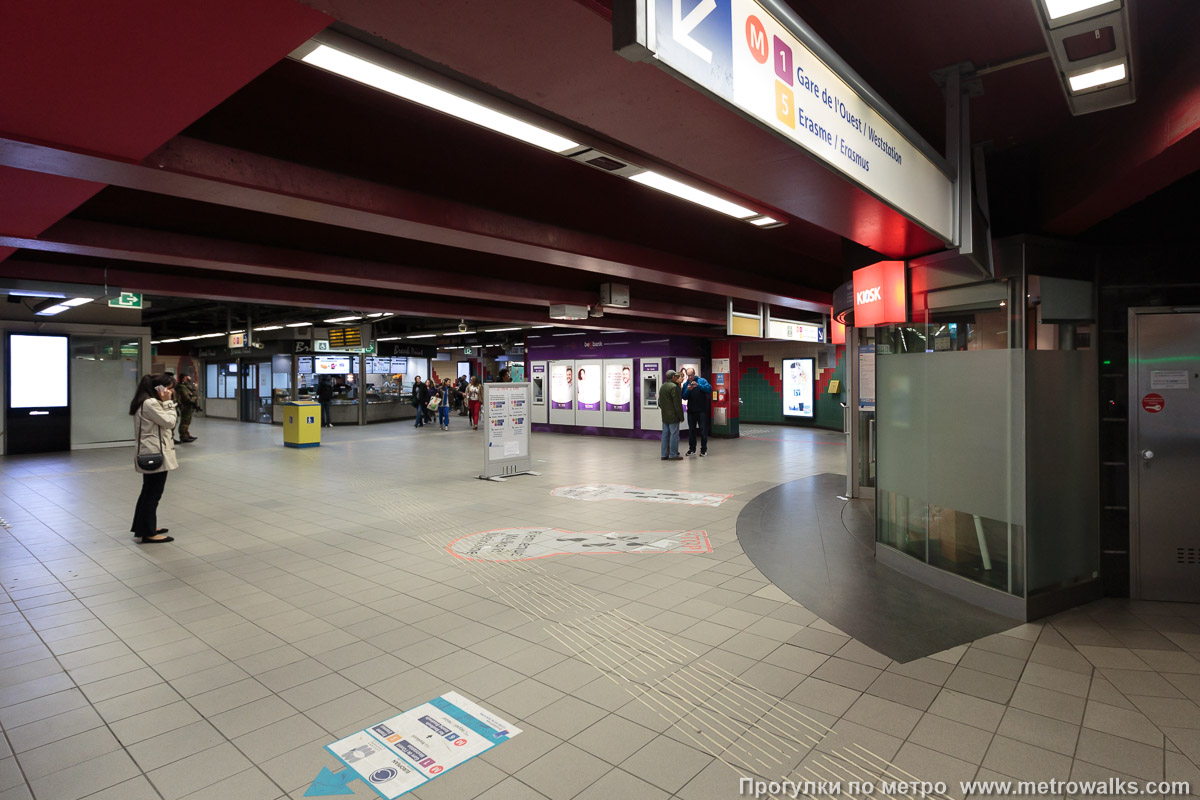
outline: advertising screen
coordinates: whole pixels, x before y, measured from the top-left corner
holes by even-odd
[[[577,409],[600,411],[601,395],[603,385],[599,363],[579,368],[577,372],[577,384],[578,402]]]
[[[470,380],[471,374],[471,361],[458,361],[456,364],[456,372],[455,379],[459,376],[464,376]]]
[[[350,372],[350,358],[347,356],[316,356],[314,359],[314,372],[318,374],[346,374]]]
[[[573,407],[573,375],[572,364],[554,364],[551,368],[551,407],[557,409],[569,409]]]
[[[297,370],[298,374],[309,374],[313,373],[313,356],[297,356]]]
[[[613,411],[629,411],[631,407],[632,390],[631,369],[629,365],[615,364],[607,364],[605,377],[606,397],[606,410]]]
[[[814,367],[814,359],[810,358],[783,359],[783,415],[793,417],[814,417],[814,387],[813,383]]]
[[[11,392],[11,408],[44,408],[68,406],[68,338],[64,336],[40,336],[15,334],[10,337],[11,355],[9,374],[9,384]]]
[[[408,374],[408,359],[405,357],[392,357],[390,360],[390,369],[393,374]]]

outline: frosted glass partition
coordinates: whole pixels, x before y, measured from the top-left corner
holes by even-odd
[[[140,340],[136,337],[120,337],[72,335],[70,339],[71,356],[71,445],[91,445],[132,441],[133,425],[128,410],[140,379]]]
[[[976,350],[972,351],[898,354],[881,357],[876,361],[877,423],[878,541],[942,569],[1010,593],[1023,594],[1025,504],[1024,401],[1024,352],[1019,350]]]

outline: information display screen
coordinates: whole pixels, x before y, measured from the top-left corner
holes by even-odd
[[[573,372],[571,364],[554,364],[551,368],[551,407],[557,409],[569,409],[573,407]]]
[[[603,385],[600,364],[592,364],[578,368],[577,373],[577,392],[578,402],[577,409],[597,411],[601,408],[601,396]]]
[[[605,377],[606,397],[606,411],[629,411],[631,407],[632,390],[631,369],[630,365],[616,364],[607,364]]]
[[[298,374],[313,374],[313,356],[297,356],[297,370]]]
[[[790,417],[806,417],[810,418],[814,416],[814,359],[810,358],[783,359],[783,415]]]
[[[69,405],[68,382],[68,336],[28,335],[13,334],[10,338],[10,350],[9,385],[11,393],[11,408],[42,408],[65,407]]]
[[[390,360],[390,369],[393,374],[408,374],[408,359],[405,357],[392,357]]]
[[[314,364],[314,373],[319,374],[346,374],[350,372],[350,356],[317,356],[313,358]]]

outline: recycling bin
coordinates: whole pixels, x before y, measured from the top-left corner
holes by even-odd
[[[291,401],[278,404],[283,408],[283,433],[285,446],[298,448],[319,446],[321,435],[321,409],[319,403],[310,401]]]

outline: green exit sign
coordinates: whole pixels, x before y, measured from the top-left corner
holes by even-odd
[[[464,347],[464,356],[472,356],[473,354],[473,348],[469,347]]]
[[[108,305],[111,307],[139,309],[143,308],[143,297],[141,293],[121,292],[119,296],[109,300]]]

